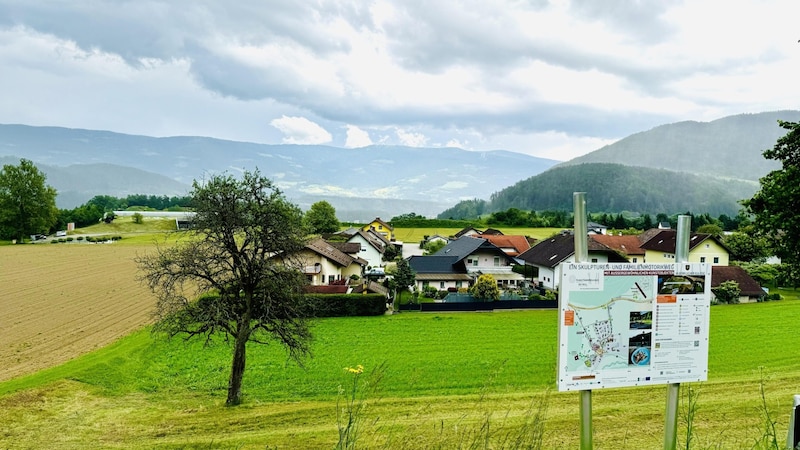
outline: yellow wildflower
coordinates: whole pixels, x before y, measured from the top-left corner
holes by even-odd
[[[358,365],[356,368],[346,367],[345,370],[346,371],[350,373],[357,374],[362,374],[364,369],[362,365]]]

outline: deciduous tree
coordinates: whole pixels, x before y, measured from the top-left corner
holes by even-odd
[[[57,193],[54,188],[46,184],[46,175],[39,171],[32,161],[22,158],[19,165],[4,165],[0,174],[0,234],[6,238],[15,238],[21,243],[26,235],[47,233],[56,222],[58,215],[58,210],[55,203]]]
[[[329,233],[333,233],[339,230],[339,224],[334,207],[328,201],[318,201],[311,205],[310,209],[305,214],[305,222],[309,232],[314,234]]]
[[[226,174],[215,176],[203,183],[195,181],[191,195],[196,214],[190,236],[173,245],[160,245],[156,252],[137,258],[143,280],[158,297],[155,330],[173,336],[180,334],[208,339],[219,333],[232,341],[232,359],[226,403],[231,406],[240,403],[242,398],[241,386],[246,364],[246,346],[248,342],[265,343],[271,340],[283,344],[291,357],[298,361],[308,353],[308,343],[311,336],[306,318],[310,315],[303,291],[306,280],[302,272],[292,264],[292,256],[304,248],[306,237],[301,210],[284,199],[280,191],[257,172],[244,172],[240,180]]]
[[[757,235],[765,237],[776,255],[785,263],[796,265],[800,264],[800,216],[797,212],[800,208],[800,123],[779,121],[779,125],[789,132],[778,140],[774,147],[763,152],[765,158],[780,161],[782,168],[773,171],[760,179],[760,189],[752,198],[743,202],[748,211],[754,215],[754,230]]]

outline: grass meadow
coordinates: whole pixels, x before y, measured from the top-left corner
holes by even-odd
[[[546,398],[547,410],[542,448],[578,448],[578,393],[555,393],[557,311],[514,311],[501,313],[401,314],[379,317],[322,319],[315,322],[313,352],[302,368],[287,359],[284,350],[275,346],[250,346],[245,381],[245,405],[224,407],[230,350],[223,340],[210,343],[165,340],[143,329],[111,345],[56,367],[0,384],[0,448],[334,448],[338,438],[336,417],[341,407],[341,389],[353,382],[345,367],[365,366],[365,380],[375,368],[383,366],[377,391],[367,396],[358,443],[364,448],[469,448],[488,428],[486,448],[508,448],[494,440],[522,426],[532,405]],[[713,306],[708,382],[683,385],[682,391],[697,394],[691,448],[752,448],[763,435],[764,405],[774,421],[780,439],[784,442],[792,396],[800,391],[800,361],[796,348],[796,324],[800,322],[800,301],[792,290],[783,302]],[[593,396],[594,449],[643,449],[663,447],[665,386],[594,391]]]

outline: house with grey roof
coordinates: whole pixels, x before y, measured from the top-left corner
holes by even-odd
[[[524,277],[512,270],[515,260],[501,249],[486,239],[464,235],[458,239],[450,241],[447,245],[433,255],[427,256],[413,256],[409,258],[409,264],[416,274],[416,287],[421,290],[426,286],[432,286],[440,290],[467,288],[482,274],[492,274],[501,289],[515,288],[524,281]]]

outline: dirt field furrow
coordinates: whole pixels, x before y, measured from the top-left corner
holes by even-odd
[[[25,245],[0,247],[0,381],[12,378],[64,362],[87,352],[106,345],[150,322],[154,299],[151,293],[136,280],[136,266],[133,259],[146,251],[148,247],[71,243],[54,245]]]

